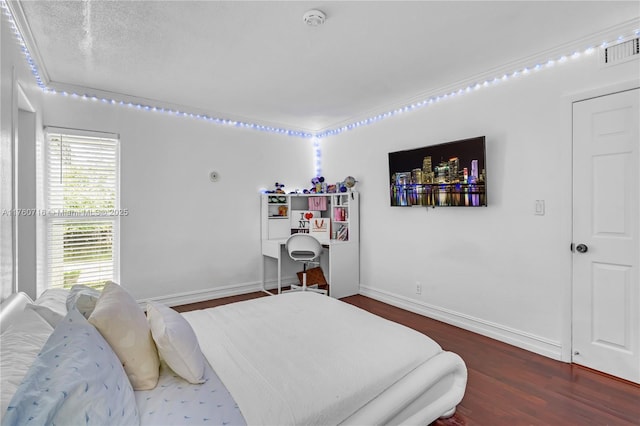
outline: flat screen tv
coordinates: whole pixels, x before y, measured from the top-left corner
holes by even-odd
[[[485,136],[471,138],[407,150],[389,153],[390,202],[391,206],[453,206],[470,207],[487,206],[485,156]]]

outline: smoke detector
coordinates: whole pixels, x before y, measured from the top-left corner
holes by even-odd
[[[313,9],[308,11],[303,15],[303,19],[306,24],[314,27],[322,25],[326,19],[326,15],[322,11]]]

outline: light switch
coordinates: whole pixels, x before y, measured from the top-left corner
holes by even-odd
[[[535,209],[534,214],[537,215],[545,215],[545,201],[543,200],[535,200]]]

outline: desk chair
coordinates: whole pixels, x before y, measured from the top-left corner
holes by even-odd
[[[326,295],[328,291],[310,287],[307,287],[307,276],[306,272],[308,264],[319,264],[319,262],[315,261],[320,255],[322,250],[322,246],[316,238],[308,234],[302,233],[298,233],[290,236],[287,240],[285,244],[286,249],[290,257],[294,261],[303,263],[302,286],[291,284],[291,291],[312,291]]]

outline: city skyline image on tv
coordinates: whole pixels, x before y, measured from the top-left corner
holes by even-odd
[[[486,188],[485,137],[481,136],[467,139],[389,153],[390,202],[390,206],[451,206],[474,207],[487,205]]]

